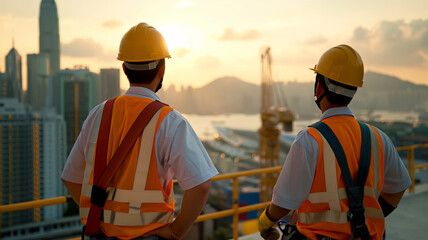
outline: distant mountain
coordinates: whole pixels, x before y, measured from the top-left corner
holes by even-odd
[[[161,99],[170,104],[171,106],[184,113],[197,114],[217,114],[240,113],[252,114],[260,111],[260,99],[261,91],[259,86],[241,80],[235,77],[222,77],[215,80],[202,87],[198,88],[187,87],[177,91],[173,85],[160,94]]]
[[[249,83],[235,77],[223,77],[214,80],[201,88],[183,87],[178,90],[173,84],[167,89],[161,90],[159,94],[162,100],[183,113],[194,114],[222,114],[235,113],[254,114],[260,112],[261,100],[261,93],[260,86],[255,84]],[[356,109],[402,111],[420,110],[428,107],[428,86],[415,84],[401,80],[395,77],[373,72],[366,72],[364,78],[364,87],[358,90],[354,100],[351,102],[351,108]],[[313,94],[314,82],[293,82],[281,83],[276,83],[277,89],[282,89],[290,108],[302,118],[309,118],[318,117],[320,113],[315,104],[313,98]]]
[[[417,111],[428,107],[428,86],[415,84],[395,77],[373,72],[366,72],[364,78],[364,87],[358,90],[356,95],[351,104],[351,107],[362,109],[379,110],[402,111],[410,111],[412,110]]]

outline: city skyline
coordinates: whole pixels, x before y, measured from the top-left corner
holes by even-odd
[[[67,156],[76,139],[84,120],[91,109],[97,104],[106,98],[119,95],[118,91],[108,91],[107,86],[119,86],[119,69],[101,69],[102,77],[86,68],[70,70],[60,70],[59,34],[58,29],[58,16],[55,0],[41,0],[39,20],[40,52],[26,54],[26,63],[13,42],[11,49],[5,57],[6,73],[0,73],[0,117],[0,138],[1,142],[0,161],[0,205],[50,198],[64,195],[65,187],[59,180]],[[62,219],[65,208],[60,205],[43,208],[37,208],[30,210],[11,213],[0,214],[0,227],[12,227],[22,224]],[[26,94],[22,94],[22,67],[27,65],[28,90]]]
[[[428,19],[424,10],[428,8],[428,2],[416,0],[406,4],[401,1],[362,1],[347,3],[340,1],[316,1],[296,2],[274,1],[265,2],[253,1],[218,1],[212,2],[178,1],[149,2],[145,1],[102,2],[98,0],[90,1],[70,1],[57,0],[61,46],[61,69],[71,68],[75,65],[87,65],[91,71],[98,72],[100,68],[120,68],[121,62],[116,60],[118,46],[121,38],[128,29],[139,22],[145,21],[159,29],[165,37],[172,56],[167,62],[165,86],[172,84],[199,87],[221,76],[235,76],[249,82],[259,84],[260,80],[260,51],[263,46],[272,46],[274,79],[281,81],[313,81],[313,74],[308,69],[316,63],[320,55],[331,46],[346,43],[355,47],[362,56],[367,70],[388,74],[419,84],[428,84],[428,34]],[[18,1],[2,1],[0,13],[0,30],[3,34],[0,38],[0,55],[4,56],[11,47],[11,39],[15,37],[15,48],[24,56],[38,51],[38,21],[40,1]],[[23,63],[24,89],[27,83],[26,58]],[[121,88],[128,88],[126,77],[121,72]],[[4,72],[4,59],[0,60],[0,72]]]

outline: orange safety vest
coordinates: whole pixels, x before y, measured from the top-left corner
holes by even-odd
[[[297,227],[300,232],[311,239],[317,239],[317,234],[335,239],[349,239],[352,235],[351,226],[348,220],[347,215],[349,208],[345,185],[340,168],[336,159],[333,151],[326,140],[314,127],[308,128],[308,133],[315,138],[318,143],[319,149],[319,153],[317,165],[313,183],[310,193],[307,199],[297,211],[298,218]],[[382,239],[385,228],[385,222],[381,207],[377,200],[381,192],[384,181],[384,162],[383,145],[379,132],[373,127],[369,125],[371,141],[371,160],[369,173],[364,188],[364,199],[363,203],[366,216],[366,224],[370,234],[373,239]],[[357,174],[359,165],[361,150],[361,133],[359,125],[356,119],[350,116],[337,116],[324,119],[322,122],[328,125],[334,133],[340,142],[345,153],[348,162],[349,170],[354,179]]]
[[[165,190],[159,180],[155,147],[156,133],[165,116],[174,109],[165,106],[155,114],[146,127],[142,135],[137,141],[114,176],[107,189],[107,198],[103,210],[103,215],[99,227],[106,236],[110,237],[114,236],[123,239],[130,239],[138,237],[152,230],[165,225],[172,221],[173,217],[175,204],[173,194],[173,183],[171,179]],[[107,164],[124,138],[141,111],[154,100],[145,98],[129,96],[119,96],[115,101],[112,114],[107,155]],[[98,111],[94,127],[91,134],[90,144],[86,162],[79,207],[81,223],[86,224],[89,212],[94,171],[94,163],[97,139],[105,102]]]

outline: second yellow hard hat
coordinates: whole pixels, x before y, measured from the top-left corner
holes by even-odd
[[[342,44],[344,45],[339,45],[328,50],[322,55],[318,62],[312,70],[328,78],[346,85],[357,87],[363,87],[364,66],[361,58],[357,51],[355,51],[352,47]]]

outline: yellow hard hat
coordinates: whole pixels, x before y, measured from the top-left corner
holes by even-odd
[[[126,32],[121,41],[120,45],[117,59],[122,61],[131,62],[139,62],[152,61],[165,58],[171,58],[165,40],[159,31],[154,28],[146,23],[139,23],[138,25],[134,26],[128,31]]]
[[[356,87],[362,87],[363,85],[364,66],[361,58],[357,51],[356,51],[351,47],[347,45],[339,45],[326,51],[321,57],[318,62],[312,70],[328,78],[343,84]]]

